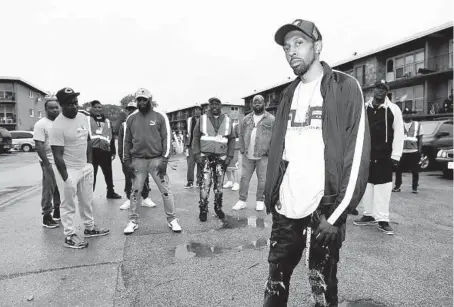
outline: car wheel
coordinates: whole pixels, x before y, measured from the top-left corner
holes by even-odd
[[[431,165],[430,157],[426,154],[428,153],[423,152],[421,155],[420,166],[421,170],[428,170]]]
[[[30,145],[24,144],[26,145],[23,145],[21,149],[25,152],[30,152],[32,148]]]

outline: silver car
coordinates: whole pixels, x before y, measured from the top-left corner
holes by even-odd
[[[13,148],[17,150],[21,150],[25,152],[28,152],[36,149],[34,138],[34,134],[33,131],[20,131],[14,130],[16,131],[10,131],[12,138],[12,142]]]

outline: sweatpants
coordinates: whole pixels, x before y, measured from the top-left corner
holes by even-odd
[[[403,153],[402,157],[400,161],[400,164],[396,172],[395,186],[400,188],[402,184],[402,174],[404,170],[409,170],[412,174],[412,189],[417,190],[419,184],[420,158],[421,157],[419,152],[415,152],[413,153]]]
[[[95,190],[96,180],[97,175],[98,171],[98,167],[101,167],[102,172],[103,172],[107,188],[107,192],[114,192],[113,178],[112,169],[112,155],[110,152],[102,150],[98,148],[93,148],[92,159],[93,160],[94,174],[93,190]]]
[[[218,156],[214,155],[209,155],[205,156],[202,156],[202,161],[201,165],[202,169],[202,180],[200,190],[200,198],[199,205],[200,213],[208,213],[208,200],[211,188],[213,185],[214,201],[214,209],[216,213],[222,209],[223,197],[223,184],[225,172],[224,162],[225,161]]]
[[[273,214],[273,222],[270,240],[270,249],[268,258],[269,266],[269,276],[265,286],[264,307],[283,307],[287,306],[289,294],[290,280],[294,269],[301,260],[305,248],[310,248],[309,269],[309,276],[308,276],[313,298],[317,307],[326,306],[337,306],[338,302],[338,291],[337,266],[339,259],[339,252],[341,245],[340,238],[328,246],[322,246],[315,244],[316,240],[313,234],[316,229],[312,230],[310,247],[306,246],[307,227],[311,224],[312,215],[301,219],[290,219],[274,211]]]
[[[78,203],[78,210],[82,221],[86,229],[93,229],[94,225],[93,208],[92,204],[93,200],[93,175],[94,173],[92,164],[87,163],[87,165],[80,169],[75,169],[67,168],[68,177],[66,181],[64,181],[55,165],[53,165],[53,169],[58,189],[59,189],[61,198],[60,212],[62,224],[64,228],[64,235],[69,236],[76,233],[76,227],[74,223],[77,202],[76,197],[77,195]]]
[[[170,222],[176,218],[175,211],[174,198],[171,192],[168,175],[166,175],[161,179],[157,174],[157,168],[163,159],[160,157],[149,159],[133,158],[132,162],[132,166],[134,170],[134,175],[133,184],[128,215],[129,220],[137,223],[139,218],[138,209],[143,199],[140,197],[146,178],[150,174],[161,193],[168,222]]]
[[[44,168],[42,160],[40,163],[43,173],[42,184],[42,197],[41,201],[42,215],[46,215],[52,213],[52,210],[59,209],[61,203],[59,190],[58,190],[56,182],[54,173],[52,167],[48,168]]]

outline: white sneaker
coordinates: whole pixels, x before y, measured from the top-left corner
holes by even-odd
[[[157,206],[156,205],[150,198],[147,198],[142,200],[142,205],[140,206],[144,207],[148,207],[152,208]]]
[[[257,201],[256,204],[256,211],[263,211],[265,209],[265,205],[263,201]]]
[[[131,221],[129,221],[125,229],[124,230],[124,234],[126,235],[134,233],[135,230],[138,229],[138,224]]]
[[[246,208],[247,206],[246,202],[239,200],[232,208],[232,210],[240,210]]]
[[[223,187],[224,189],[231,188],[233,187],[233,183],[231,181],[227,181],[227,182]]]
[[[234,191],[238,191],[240,187],[238,183],[234,183],[231,190]]]
[[[120,210],[125,210],[130,208],[130,200],[126,200],[123,205],[120,206]]]
[[[171,221],[168,225],[172,230],[173,232],[177,232],[178,233],[182,231],[182,229],[178,222],[178,219],[175,218],[175,219]]]

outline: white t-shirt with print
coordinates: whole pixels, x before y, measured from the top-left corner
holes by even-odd
[[[277,212],[289,218],[298,219],[308,216],[314,212],[318,206],[324,194],[325,182],[325,166],[324,151],[325,147],[322,135],[322,109],[323,99],[321,94],[320,87],[322,76],[313,81],[308,83],[300,82],[296,89],[293,97],[287,131],[285,138],[285,146],[283,158],[289,162],[288,167],[284,175],[280,190],[280,197],[281,209],[276,208]]]
[[[252,160],[259,160],[262,158],[260,157],[255,157],[254,155],[255,143],[256,139],[257,125],[263,117],[264,115],[264,113],[260,115],[257,115],[253,114],[253,118],[254,126],[252,132],[251,130],[251,134],[250,141],[248,151],[248,158]]]
[[[74,119],[70,119],[61,114],[56,118],[53,124],[50,135],[50,146],[64,146],[64,151],[63,158],[68,169],[83,169],[87,164],[87,142],[89,133],[88,130],[88,117],[78,112]]]
[[[53,121],[45,117],[36,122],[36,123],[34,127],[34,140],[43,142],[46,155],[48,160],[51,164],[54,163],[54,160],[49,141],[49,134],[51,127],[52,129]],[[41,158],[38,159],[41,161]]]

